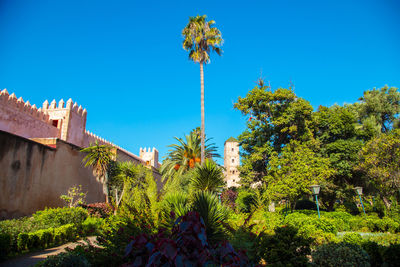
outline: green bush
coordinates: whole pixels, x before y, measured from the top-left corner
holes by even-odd
[[[343,242],[346,243],[357,245],[361,245],[363,241],[363,240],[362,236],[358,233],[346,233],[343,237]]]
[[[82,255],[73,253],[68,253],[64,252],[57,255],[50,256],[45,260],[35,265],[35,266],[40,267],[87,267],[91,266],[87,259]]]
[[[382,255],[384,247],[379,245],[375,242],[369,241],[364,241],[361,245],[362,247],[367,253],[370,257],[370,262],[371,266],[382,266],[383,262],[383,258]]]
[[[96,217],[88,217],[81,225],[81,230],[84,236],[85,235],[94,235],[98,234],[104,219]]]
[[[65,208],[57,208],[47,209],[40,211],[36,212],[33,216],[34,220],[39,223],[48,226],[44,228],[52,227],[56,227],[67,224],[75,224],[77,225],[82,223],[89,215],[87,211],[81,207],[71,208],[63,207]]]
[[[322,217],[319,219],[318,217],[308,216],[302,213],[295,212],[295,213],[290,214],[285,218],[284,222],[289,225],[296,228],[300,228],[304,225],[313,225],[318,229],[322,230],[323,232],[336,234],[337,232],[337,228],[335,227],[334,220],[332,219]]]
[[[317,210],[317,208],[316,203],[308,199],[300,199],[302,200],[298,200],[296,203],[295,209],[298,210]]]
[[[10,234],[4,233],[0,233],[0,260],[5,259],[10,252],[11,252],[11,243],[12,237]]]
[[[260,236],[260,240],[257,246],[259,257],[263,259],[267,262],[269,266],[307,266],[308,262],[307,256],[311,253],[310,245],[312,241],[310,239],[304,238],[298,235],[297,229],[290,226],[281,227],[275,228],[275,234],[271,235],[264,235]]]
[[[316,226],[311,224],[305,224],[298,229],[298,235],[304,238],[313,240],[311,244],[313,248],[320,245],[338,241],[335,235],[336,234],[324,232],[321,230],[316,228]]]
[[[331,243],[317,247],[316,251],[312,253],[313,264],[316,266],[332,267],[341,266],[360,266],[370,267],[370,259],[368,254],[362,249],[356,245],[345,243]]]
[[[23,251],[27,249],[28,248],[29,234],[25,233],[19,233],[17,239],[17,246],[19,251]]]
[[[236,204],[236,206],[239,212],[249,213],[251,211],[253,204],[254,206],[255,198],[254,193],[246,190],[241,190],[243,191],[240,191],[237,197],[235,202]]]
[[[400,244],[396,244],[388,247],[384,250],[383,255],[384,266],[399,266],[400,260]]]

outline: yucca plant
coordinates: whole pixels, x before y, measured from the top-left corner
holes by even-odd
[[[191,186],[194,191],[206,191],[214,193],[221,192],[225,184],[225,183],[221,167],[217,165],[213,160],[207,159],[204,164],[196,167],[194,174],[191,180]]]
[[[192,210],[198,212],[203,219],[206,227],[206,231],[207,237],[211,243],[213,243],[225,239],[227,235],[227,231],[223,225],[223,222],[227,220],[228,214],[228,210],[221,204],[219,202],[217,195],[206,191],[200,191],[195,193],[193,197]]]

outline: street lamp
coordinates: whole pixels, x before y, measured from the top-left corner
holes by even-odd
[[[363,189],[362,187],[355,187],[354,190],[356,190],[357,193],[360,199],[360,200],[364,214],[365,215],[366,215],[362,200],[362,197],[361,197]]]
[[[315,196],[317,208],[318,216],[320,218],[319,206],[318,199],[318,195],[320,191],[320,186],[318,185],[312,185],[310,186],[313,194]]]

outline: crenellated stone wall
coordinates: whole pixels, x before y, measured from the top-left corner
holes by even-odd
[[[30,138],[34,137],[39,138],[46,138],[50,137],[57,138],[61,138],[59,129],[53,125],[49,115],[40,108],[38,109],[35,105],[31,105],[28,100],[26,103],[21,97],[17,99],[16,95],[12,92],[11,96],[5,89],[0,92],[0,130],[6,131],[26,138]]]

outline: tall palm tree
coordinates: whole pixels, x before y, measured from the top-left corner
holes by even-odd
[[[185,139],[174,137],[178,142],[177,144],[173,144],[169,146],[171,148],[168,153],[166,159],[163,163],[160,170],[163,177],[163,179],[171,177],[176,174],[181,175],[190,170],[195,168],[200,162],[201,151],[200,146],[200,138],[197,131],[193,130],[189,135],[185,135]],[[220,157],[220,155],[216,153],[216,148],[214,144],[205,145],[205,154],[207,158]],[[210,140],[208,139],[206,143]]]
[[[92,167],[94,175],[96,176],[97,180],[103,184],[103,192],[106,196],[106,200],[107,204],[109,201],[108,178],[108,170],[110,163],[114,160],[115,156],[112,150],[113,148],[109,146],[105,145],[100,145],[96,140],[95,144],[81,150],[81,152],[87,153],[87,154],[82,161],[85,163],[85,167]]]
[[[189,59],[200,64],[201,97],[201,163],[203,163],[206,157],[205,150],[205,141],[204,118],[204,79],[203,64],[206,64],[210,62],[210,56],[211,50],[221,56],[222,50],[219,46],[221,46],[223,41],[220,30],[212,26],[216,22],[212,20],[206,22],[206,15],[200,16],[198,16],[189,18],[189,22],[183,30],[182,34],[184,38],[183,47],[186,51],[189,51]]]

